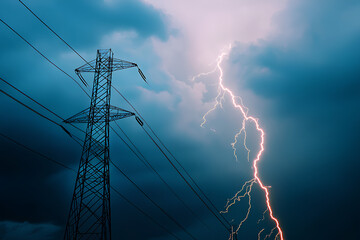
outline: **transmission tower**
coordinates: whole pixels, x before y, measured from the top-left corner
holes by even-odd
[[[114,71],[137,67],[140,74],[144,80],[146,80],[141,71],[135,63],[113,58],[113,52],[111,50],[98,50],[96,59],[74,70],[83,82],[84,80],[81,74],[83,72],[94,72],[94,80],[90,107],[64,121],[67,123],[87,123],[86,134],[81,157],[70,209],[65,232],[64,239],[69,240],[78,240],[82,239],[97,240],[111,240],[110,193],[109,166],[109,122],[135,115],[134,113],[110,105],[112,73]]]

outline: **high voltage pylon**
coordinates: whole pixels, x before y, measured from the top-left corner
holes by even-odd
[[[65,44],[87,63],[75,70],[83,84],[87,87],[87,83],[83,78],[80,72],[94,72],[95,74],[90,107],[63,122],[70,123],[88,123],[79,167],[66,228],[64,239],[111,239],[109,164],[109,122],[115,120],[136,115],[133,113],[110,105],[112,71],[136,67],[146,83],[146,79],[137,64],[113,58],[112,50],[98,50],[96,60],[88,62],[72,47],[27,6],[20,0],[18,1]],[[117,93],[132,107],[139,117],[135,117],[141,127],[145,123],[160,144],[143,128],[146,133],[173,167],[199,199],[226,229],[230,233],[233,240],[237,239],[237,236],[227,219],[220,214],[216,207],[188,172],[160,139],[151,127],[134,107],[116,88],[112,86]],[[1,22],[17,35],[45,59],[55,67],[77,83],[90,99],[90,96],[81,84],[47,57],[1,18]],[[65,129],[62,125],[55,122],[1,90],[6,95],[51,122],[59,126],[79,144],[78,138]],[[173,236],[178,239],[174,234],[161,225],[113,188],[112,189],[146,216]],[[183,176],[177,167],[173,163],[168,154],[175,160],[187,177]],[[44,158],[68,169],[68,167],[44,155],[40,154]],[[193,238],[173,217],[168,216],[189,235]],[[18,143],[17,144],[39,155],[38,152]],[[39,105],[55,115],[52,111],[35,101]]]
[[[134,67],[139,67],[135,63],[113,58],[113,52],[111,50],[98,50],[96,60],[91,61],[80,67],[74,70],[83,81],[82,72],[94,72],[94,80],[90,107],[64,121],[67,123],[87,123],[86,134],[79,166],[69,214],[65,232],[64,239],[69,240],[91,239],[94,240],[111,240],[110,190],[109,167],[109,122],[128,117],[134,116],[134,113],[110,105],[112,74],[113,71],[121,70]],[[144,80],[146,79],[139,68],[137,69]]]

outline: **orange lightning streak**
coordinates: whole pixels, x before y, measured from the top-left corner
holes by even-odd
[[[260,218],[257,223],[259,224],[260,222],[265,220],[265,213],[269,210],[267,209],[263,212],[263,216],[261,220]]]
[[[241,225],[245,222],[249,214],[251,207],[251,198],[250,194],[254,183],[258,183],[260,187],[265,193],[266,201],[267,208],[265,212],[268,211],[271,219],[275,222],[276,226],[272,230],[265,238],[270,237],[270,236],[276,228],[278,232],[274,239],[276,239],[280,236],[280,240],[284,240],[282,230],[279,223],[278,219],[274,217],[272,208],[270,203],[269,192],[268,187],[264,185],[259,176],[258,171],[258,164],[264,151],[265,133],[263,129],[260,126],[258,119],[248,115],[248,110],[243,104],[241,98],[240,99],[240,104],[237,103],[236,99],[240,97],[236,97],[231,90],[223,85],[223,70],[221,64],[226,56],[227,56],[231,49],[231,44],[226,51],[225,49],[218,57],[216,67],[219,72],[219,76],[218,93],[215,99],[215,105],[209,111],[205,113],[203,117],[203,121],[200,126],[203,127],[207,120],[206,119],[207,115],[214,111],[218,106],[222,107],[222,101],[224,100],[225,94],[228,94],[231,98],[233,106],[240,111],[244,119],[242,123],[242,127],[239,132],[235,136],[235,141],[231,145],[234,150],[234,155],[237,160],[235,144],[237,143],[237,137],[244,131],[244,146],[248,153],[248,161],[250,152],[246,145],[246,122],[250,121],[255,125],[256,129],[260,134],[261,139],[259,145],[260,149],[255,158],[253,162],[253,170],[254,168],[253,176],[254,178],[246,182],[245,183],[240,191],[237,192],[233,198],[229,199],[226,205],[225,209],[227,209],[221,213],[226,213],[230,207],[242,198],[244,198],[247,194],[249,201],[249,207],[246,216],[240,223],[236,231],[236,232],[240,229]],[[211,74],[215,72],[213,69],[211,72],[205,73],[200,74],[193,78],[193,80],[198,77]],[[244,190],[246,190],[244,194],[240,195]],[[261,230],[260,235],[263,230]]]
[[[258,240],[260,240],[261,234],[265,229],[262,229],[258,234]]]

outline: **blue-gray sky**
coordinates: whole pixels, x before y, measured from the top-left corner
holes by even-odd
[[[148,78],[149,85],[144,84],[135,69],[114,73],[113,82],[139,110],[162,139],[220,209],[252,174],[251,163],[247,163],[245,148],[237,144],[239,160],[235,160],[231,146],[235,134],[241,126],[242,116],[231,106],[229,98],[225,98],[224,106],[211,113],[204,128],[200,127],[203,114],[213,106],[217,91],[218,72],[192,80],[193,75],[214,69],[217,55],[231,43],[233,48],[222,64],[224,71],[224,84],[241,96],[251,115],[256,117],[265,131],[265,151],[259,167],[263,181],[269,188],[274,214],[279,220],[286,239],[356,239],[359,234],[359,210],[357,206],[360,178],[358,172],[360,158],[357,151],[358,143],[360,115],[357,111],[360,101],[360,4],[356,1],[260,1],[157,1],[153,0],[63,1],[37,1],[23,1],[41,17],[88,60],[95,59],[96,49],[112,48],[116,57],[138,63]],[[76,175],[45,160],[0,137],[1,161],[0,239],[8,240],[25,239],[60,239],[63,234]],[[228,239],[226,232],[189,190],[149,140],[133,118],[118,121],[148,159],[211,229],[204,228],[168,191],[157,178],[142,165],[112,132],[111,138],[111,158],[171,214],[199,239]],[[0,25],[0,76],[21,89],[66,118],[88,107],[89,99],[74,82],[47,62],[4,25]],[[76,168],[80,159],[81,149],[59,127],[47,122],[1,93],[0,98],[1,119],[0,132],[5,134],[59,161]],[[4,0],[0,4],[0,17],[15,29],[47,56],[75,78],[74,69],[82,65],[83,61],[46,29],[17,1]],[[173,239],[169,235],[140,214],[116,195],[112,194],[113,239]],[[252,199],[252,209],[249,219],[239,231],[239,239],[255,239],[262,228],[269,233],[274,223],[267,218],[257,225],[265,209],[263,193],[255,187]],[[114,186],[183,239],[188,237],[148,202],[112,168],[111,181]],[[247,198],[224,216],[235,225],[246,215]],[[248,143],[254,157],[257,150],[258,136],[253,129],[249,129]],[[130,110],[129,106],[114,91],[111,104]],[[30,105],[36,106],[1,82],[0,87]],[[92,83],[92,74],[85,77]],[[82,137],[81,132],[68,128]]]

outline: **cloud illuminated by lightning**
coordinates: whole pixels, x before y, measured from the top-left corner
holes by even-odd
[[[278,219],[274,217],[272,208],[270,203],[269,192],[269,187],[264,185],[259,176],[258,169],[258,164],[264,151],[265,132],[260,126],[258,119],[248,115],[248,108],[245,107],[240,97],[234,95],[232,91],[223,85],[223,70],[221,66],[224,59],[232,49],[231,45],[217,57],[216,68],[208,73],[201,73],[194,77],[193,80],[202,76],[209,75],[219,71],[218,93],[216,97],[214,106],[203,115],[203,121],[200,126],[203,128],[207,121],[207,116],[219,107],[222,107],[222,103],[226,94],[230,96],[234,108],[240,111],[243,118],[240,131],[234,135],[234,141],[231,145],[234,151],[235,160],[238,160],[236,153],[236,145],[238,137],[243,133],[244,137],[243,145],[247,152],[247,160],[250,161],[250,150],[246,144],[246,124],[249,122],[255,125],[257,131],[260,135],[261,139],[259,145],[260,149],[253,161],[253,178],[245,183],[242,187],[227,203],[224,210],[220,213],[228,213],[229,208],[247,196],[249,206],[246,215],[239,224],[235,232],[231,232],[230,239],[232,239],[233,235],[239,231],[242,225],[248,218],[251,208],[251,192],[254,184],[257,183],[264,192],[266,201],[266,209],[263,215],[263,221],[266,212],[268,212],[270,217],[275,224],[275,227],[265,237],[265,239],[270,238],[274,231],[277,230],[277,234],[275,235],[275,239],[284,240],[282,231]],[[258,239],[260,239],[261,234],[264,230],[263,228],[258,234]]]

